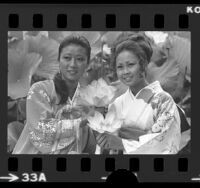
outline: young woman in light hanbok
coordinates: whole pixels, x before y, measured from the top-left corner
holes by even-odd
[[[87,125],[79,129],[79,141],[76,140],[76,131],[70,126],[70,122],[77,124],[81,124],[82,121],[81,116],[81,110],[76,109],[77,101],[79,94],[79,89],[80,87],[79,80],[82,76],[88,64],[90,59],[91,48],[87,39],[81,36],[72,36],[74,35],[68,37],[60,44],[58,57],[60,72],[56,74],[53,80],[40,81],[32,85],[27,97],[27,117],[26,124],[20,137],[14,149],[13,154],[66,154],[70,152],[72,153],[77,151],[77,147],[79,147],[79,152],[90,153],[95,153],[95,139],[92,132]],[[65,123],[61,123],[60,119],[64,120]],[[73,118],[73,121],[68,120]]]
[[[103,148],[113,150],[121,150],[125,154],[178,154],[181,137],[180,126],[180,119],[177,107],[173,99],[170,94],[164,91],[158,81],[152,83],[148,83],[145,78],[145,70],[152,56],[152,50],[151,45],[146,37],[141,34],[135,34],[124,39],[115,46],[114,50],[114,61],[118,78],[123,83],[129,87],[127,91],[115,100],[110,106],[114,105],[118,118],[123,120],[123,123],[117,135],[109,134],[107,133],[99,134],[96,138],[98,145]]]

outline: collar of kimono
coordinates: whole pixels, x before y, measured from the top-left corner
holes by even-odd
[[[68,100],[70,103],[72,105],[75,99],[78,94],[79,89],[80,87],[80,83],[78,81],[77,87],[73,96],[72,99],[69,97],[68,96]]]
[[[160,85],[159,81],[156,81],[148,85],[143,88],[134,96],[134,95],[131,90],[130,87],[127,92],[129,92],[130,93],[132,98],[134,99],[132,100],[138,99],[142,99],[146,101],[147,103],[153,95],[159,91],[163,90],[162,89]]]

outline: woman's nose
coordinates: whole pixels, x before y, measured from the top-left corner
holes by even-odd
[[[76,59],[74,58],[72,58],[70,62],[70,66],[76,66]]]
[[[123,72],[123,74],[128,74],[130,71],[131,70],[127,67],[124,67]]]

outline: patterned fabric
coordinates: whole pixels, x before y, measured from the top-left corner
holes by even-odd
[[[124,134],[122,140],[125,149],[124,152],[126,154],[174,154],[178,153],[179,149],[180,141],[181,137],[180,128],[180,119],[177,107],[171,96],[161,88],[160,84],[157,80],[144,88],[138,92],[138,93],[135,97],[129,88],[126,93],[117,98],[113,104],[116,106],[117,110],[118,117],[124,119],[123,129],[132,128],[138,130],[144,131],[144,134],[139,136],[137,140],[133,139],[130,139],[130,136],[125,138]]]
[[[59,98],[56,93],[54,84],[53,80],[47,80],[38,82],[32,85],[27,97],[27,119],[26,124],[18,141],[13,151],[13,154],[35,154],[39,153],[46,154],[55,153],[53,154],[66,153],[72,148],[75,143],[75,138],[74,129],[67,128],[61,128],[64,126],[64,122],[57,118],[57,114],[61,111],[63,107],[74,107],[76,104],[76,100],[79,93],[79,83],[75,93],[72,99],[68,98],[65,105],[57,105],[59,102]],[[82,150],[85,147],[88,140],[88,130],[84,131],[85,130],[80,129],[80,137]],[[77,122],[80,123],[81,119],[77,119]],[[75,121],[71,123],[76,123]],[[81,134],[84,132],[84,135]]]

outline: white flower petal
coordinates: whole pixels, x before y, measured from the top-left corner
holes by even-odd
[[[114,121],[116,117],[115,113],[111,111],[109,111],[106,115],[105,120],[105,124],[112,125],[112,124]]]
[[[91,105],[100,107],[105,106],[106,106],[111,103],[115,95],[116,90],[113,86],[109,86],[104,79],[100,78],[99,80],[94,80],[91,84],[86,87],[81,89],[80,96],[83,100],[85,100]]]
[[[101,129],[101,125],[104,121],[104,118],[102,114],[96,111],[95,112],[94,116],[90,117],[92,116],[88,117],[89,125],[92,129],[96,130]]]

